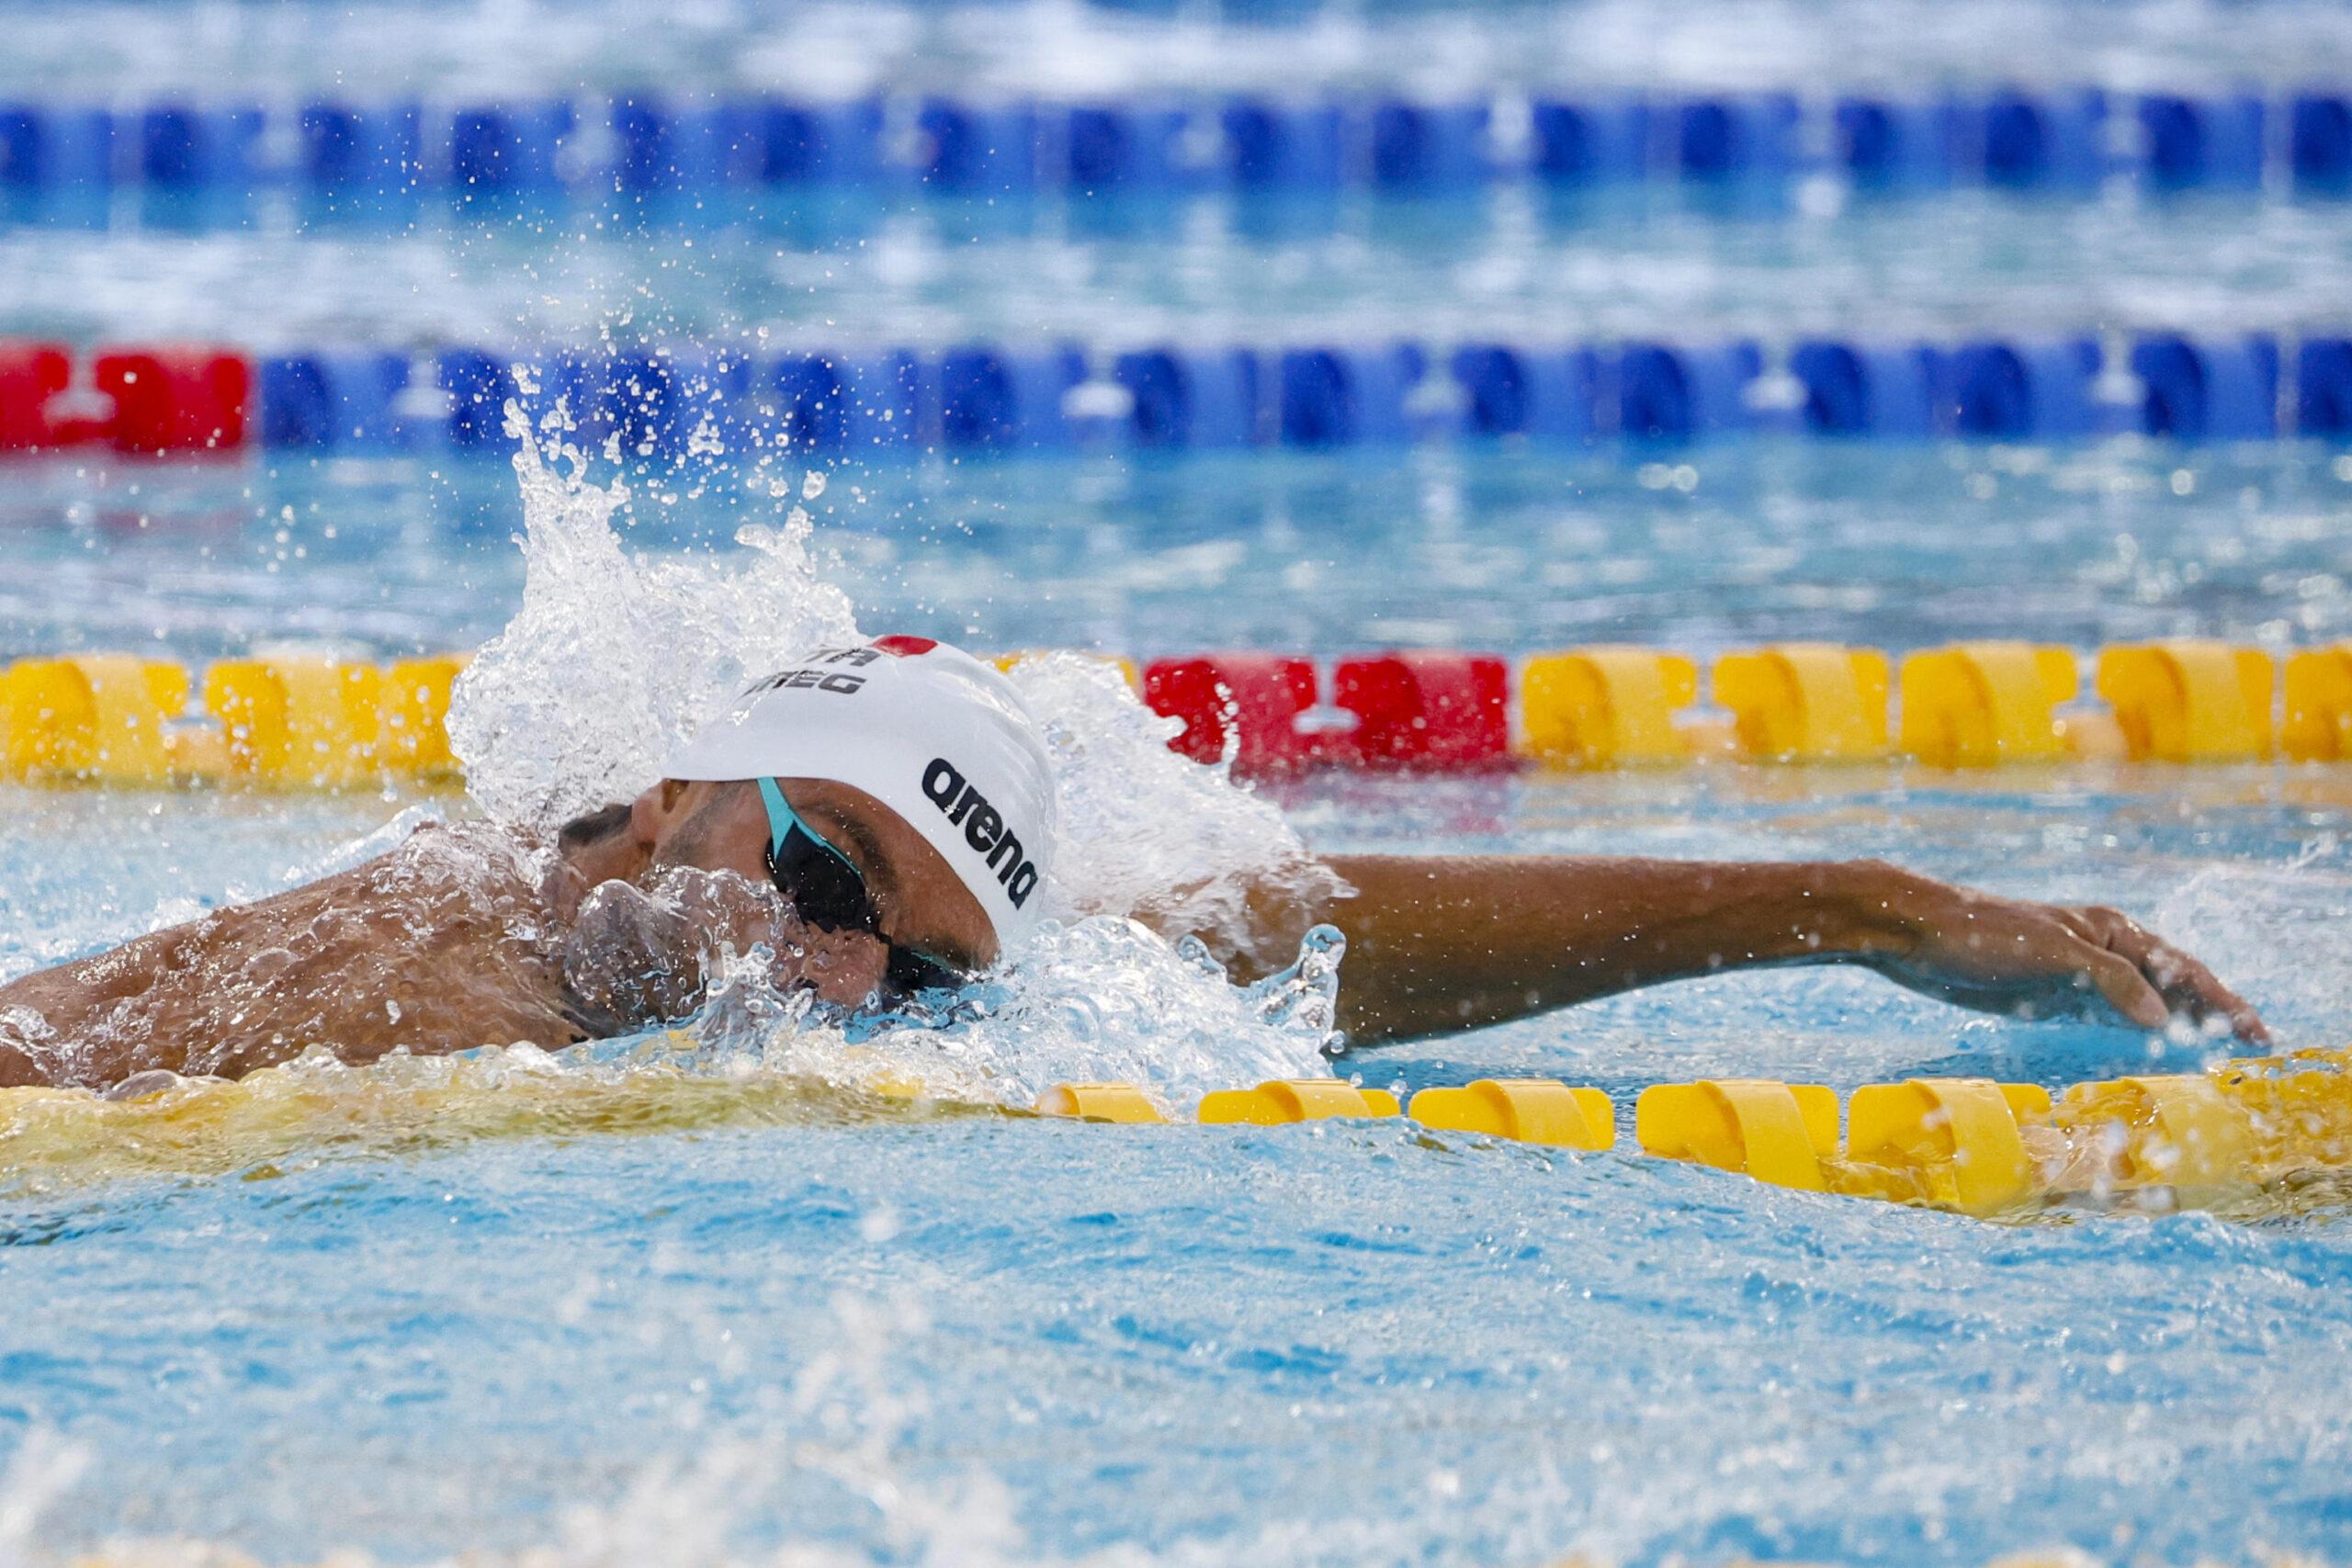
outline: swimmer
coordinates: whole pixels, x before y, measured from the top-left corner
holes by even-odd
[[[774,983],[851,1009],[957,986],[1012,949],[1038,919],[1057,833],[1054,785],[1039,728],[1002,675],[960,650],[917,637],[820,652],[754,684],[682,750],[643,794],[567,824],[551,841],[487,823],[429,828],[359,867],[0,986],[0,1084],[108,1088],[150,1072],[237,1077],[322,1043],[346,1063],[528,1040],[550,1048],[681,1021],[698,1010],[731,954],[772,953]],[[2178,1016],[2267,1042],[2262,1021],[2203,965],[2114,910],[2018,902],[1946,885],[1881,863],[1742,863],[1583,857],[1332,855],[1304,867],[1269,868],[1235,926],[1195,933],[1243,979],[1279,968],[1312,926],[1329,921],[1348,937],[1339,1024],[1360,1046],[1495,1023],[1645,986],[1745,967],[1843,962],[1961,1006],[2023,1017],[2107,1016],[2152,1031]],[[1189,933],[1167,914],[1134,912],[1170,939]]]

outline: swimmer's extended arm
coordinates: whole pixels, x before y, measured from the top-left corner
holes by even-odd
[[[1860,964],[1917,991],[1984,1010],[2038,1017],[2067,1016],[2107,1006],[2142,1028],[2160,1029],[2173,1013],[2225,1018],[2247,1040],[2267,1039],[2258,1017],[2202,965],[2112,909],[2064,908],[2006,899],[1940,883],[1882,863],[1699,863],[1623,858],[1333,856],[1327,863],[1354,891],[1297,914],[1329,920],[1347,933],[1340,1023],[1357,1043],[1370,1043],[1493,1023],[1657,983],[1752,966],[1836,962]]]

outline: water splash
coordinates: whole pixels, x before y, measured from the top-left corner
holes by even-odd
[[[1005,1104],[1026,1106],[1054,1084],[1119,1080],[1148,1086],[1170,1106],[1182,1109],[1210,1090],[1269,1079],[1324,1075],[1338,980],[1325,936],[1317,934],[1295,964],[1251,987],[1235,987],[1196,944],[1180,950],[1134,920],[1103,916],[1046,926],[1001,980],[984,988],[976,1007],[951,1030],[888,1032],[873,1041],[875,1050],[899,1069],[929,1075],[947,1071],[969,1091]]]
[[[1143,706],[1117,666],[1100,659],[1059,652],[1022,659],[1008,674],[1042,724],[1057,776],[1062,833],[1054,881],[1046,888],[1048,911],[1065,916],[1142,914],[1167,927],[1236,931],[1248,925],[1246,904],[1252,886],[1307,897],[1337,891],[1339,879],[1310,856],[1276,806],[1232,780],[1228,761],[1203,766],[1170,750],[1168,743],[1182,725]]]
[[[740,552],[655,559],[630,554],[614,523],[627,521],[631,498],[624,482],[594,483],[585,457],[553,432],[548,450],[513,404],[507,421],[525,512],[526,579],[520,610],[460,677],[447,724],[474,798],[493,816],[546,829],[580,811],[633,795],[657,776],[664,755],[751,679],[812,648],[861,637],[848,596],[817,574],[811,552],[812,521],[785,482],[771,485],[785,521],[739,529]],[[1010,677],[1046,730],[1065,831],[1047,909],[1066,917],[1146,912],[1213,927],[1237,922],[1247,882],[1271,874],[1302,890],[1334,886],[1271,803],[1235,784],[1225,765],[1203,767],[1167,750],[1178,723],[1146,709],[1111,663],[1060,653],[1022,660]],[[823,493],[822,476],[811,471],[797,488],[801,498]]]
[[[1269,801],[1167,748],[1176,723],[1147,710],[1113,664],[1061,653],[1021,660],[1010,677],[1045,728],[1064,829],[1056,871],[1043,892],[1050,920],[956,1029],[885,1031],[875,1050],[937,1091],[1022,1106],[1058,1080],[1117,1077],[1146,1083],[1174,1102],[1238,1082],[1317,1072],[1333,1024],[1337,949],[1269,950],[1242,937],[1232,943],[1277,974],[1273,992],[1233,987],[1217,968],[1188,960],[1131,916],[1162,929],[1245,933],[1253,889],[1305,902],[1338,887]],[[824,491],[821,474],[769,484],[783,525],[747,525],[733,553],[651,559],[630,553],[618,529],[630,506],[625,485],[594,483],[582,454],[564,443],[560,408],[537,431],[511,405],[507,423],[526,518],[522,608],[459,680],[447,724],[477,803],[493,816],[541,828],[643,788],[696,722],[754,678],[809,648],[861,636],[847,595],[815,571],[806,500]],[[842,1043],[766,987],[764,954],[749,954],[716,989],[697,1032],[718,1059],[741,1059],[752,1041],[764,1071],[826,1074]]]
[[[41,1538],[40,1528],[44,1516],[62,1495],[69,1491],[89,1467],[91,1455],[85,1448],[62,1440],[53,1431],[37,1427],[24,1440],[0,1474],[0,1568],[23,1568],[38,1560],[32,1555]]]
[[[847,595],[818,577],[808,547],[813,526],[804,508],[790,506],[780,527],[749,524],[735,536],[741,551],[706,558],[650,558],[630,553],[612,524],[627,514],[630,497],[623,481],[601,487],[589,478],[584,455],[557,439],[545,454],[518,407],[509,404],[506,431],[519,442],[514,461],[524,502],[526,576],[521,606],[503,631],[482,649],[458,682],[447,722],[453,750],[465,766],[469,792],[491,815],[547,829],[581,812],[634,795],[658,777],[662,761],[701,719],[755,676],[810,648],[858,638]]]

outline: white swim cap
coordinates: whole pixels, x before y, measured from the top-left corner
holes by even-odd
[[[1057,826],[1056,793],[1051,768],[1035,720],[1002,673],[956,648],[921,637],[886,636],[862,647],[820,650],[749,687],[728,712],[707,723],[664,767],[665,778],[733,782],[768,777],[820,779],[851,785],[876,798],[916,829],[940,853],[990,919],[1001,950],[1007,950],[1038,918],[1037,888],[1050,868]]]

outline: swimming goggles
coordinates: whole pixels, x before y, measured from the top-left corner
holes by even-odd
[[[794,810],[773,777],[756,780],[772,831],[765,863],[770,878],[805,922],[825,931],[858,931],[881,938],[888,953],[884,980],[902,994],[960,989],[969,979],[967,972],[918,951],[889,942],[879,931],[879,918],[864,876],[843,853],[808,826]]]

